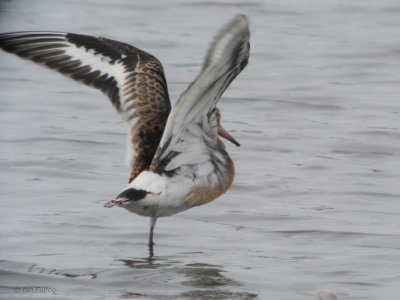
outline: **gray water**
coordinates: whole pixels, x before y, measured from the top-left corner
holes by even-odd
[[[249,65],[230,87],[220,102],[224,126],[243,146],[226,145],[236,165],[236,179],[231,189],[214,202],[159,221],[155,231],[155,256],[150,258],[147,250],[148,220],[118,208],[106,209],[102,205],[117,195],[126,185],[129,169],[125,163],[125,130],[122,122],[106,98],[101,93],[6,53],[0,53],[0,193],[1,197],[0,252],[0,299],[15,299],[311,299],[318,290],[331,290],[341,299],[400,299],[400,2],[396,0],[218,1],[150,1],[26,0],[0,2],[0,31],[49,30],[99,35],[130,43],[155,55],[163,62],[173,103],[198,73],[208,45],[219,28],[236,13],[248,14],[251,22],[251,56]]]

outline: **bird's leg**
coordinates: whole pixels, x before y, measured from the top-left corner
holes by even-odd
[[[154,227],[156,223],[157,219],[156,217],[151,217],[150,222],[150,227],[149,242],[148,244],[151,257],[153,254],[153,244],[154,246],[153,237]]]

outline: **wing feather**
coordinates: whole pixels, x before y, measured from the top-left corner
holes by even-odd
[[[161,63],[153,56],[139,49],[127,44],[105,38],[61,32],[16,32],[0,34],[0,48],[48,68],[52,69],[77,81],[100,90],[110,98],[111,102],[129,126],[130,142],[134,155],[130,182],[143,170],[149,168],[162,135],[170,110],[170,104],[166,80]]]
[[[197,77],[183,93],[172,110],[167,121],[166,127],[150,169],[155,172],[169,174],[187,164],[198,165],[211,162],[218,158],[213,157],[217,151],[209,151],[218,148],[216,112],[216,105],[223,93],[236,76],[244,69],[248,62],[249,52],[249,32],[247,18],[243,15],[238,15],[223,29],[212,44],[207,54],[202,70]]]

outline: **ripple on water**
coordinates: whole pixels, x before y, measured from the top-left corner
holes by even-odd
[[[155,54],[164,64],[172,100],[176,100],[198,71],[212,35],[233,13],[249,14],[252,35],[250,64],[228,89],[220,103],[223,124],[241,143],[240,149],[225,145],[236,164],[236,182],[228,193],[214,202],[173,217],[159,220],[156,229],[155,257],[147,257],[148,220],[119,209],[105,209],[102,205],[125,187],[130,168],[124,166],[125,143],[124,128],[111,105],[101,94],[8,54],[0,52],[1,145],[0,149],[1,297],[9,299],[105,299],[129,298],[150,299],[312,299],[320,289],[332,291],[341,299],[397,299],[399,292],[400,247],[399,228],[399,108],[399,6],[397,0],[366,0],[350,4],[344,1],[252,1],[248,2],[186,1],[153,2],[149,1],[82,1],[0,1],[2,31],[31,30],[61,30],[109,37],[130,43]],[[14,287],[31,286],[56,288],[56,293],[16,294]]]

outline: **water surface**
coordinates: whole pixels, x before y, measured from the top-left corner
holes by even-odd
[[[198,73],[208,45],[216,31],[237,12],[247,14],[251,22],[251,56],[249,65],[230,87],[219,104],[224,125],[241,144],[240,148],[227,145],[237,169],[235,184],[226,194],[214,202],[159,221],[155,233],[155,256],[150,258],[147,250],[148,220],[118,208],[106,209],[102,205],[117,195],[125,186],[129,172],[125,162],[125,128],[106,98],[96,91],[8,54],[0,52],[0,207],[0,261],[1,281],[0,298],[7,299],[291,299],[311,299],[317,290],[327,289],[336,293],[340,299],[397,299],[400,292],[400,123],[399,106],[400,84],[400,4],[396,0],[338,1],[105,1],[0,1],[0,31],[53,30],[99,35],[130,43],[155,55],[163,62],[173,103]]]

